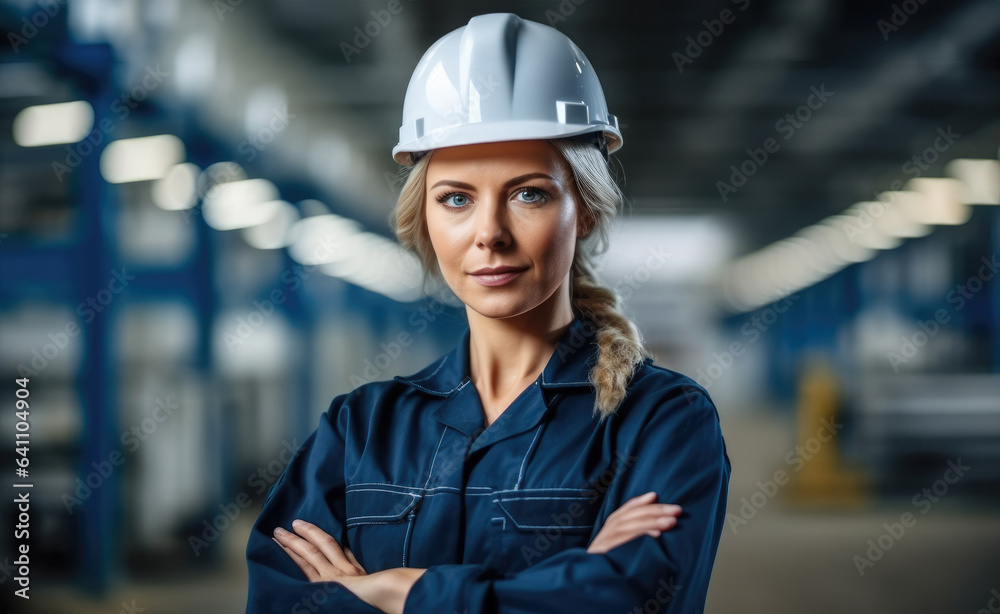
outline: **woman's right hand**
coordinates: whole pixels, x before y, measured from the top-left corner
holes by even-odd
[[[682,510],[680,506],[669,504],[655,504],[656,495],[655,491],[629,499],[610,515],[596,537],[587,548],[587,553],[603,553],[645,534],[658,538],[661,533],[674,527]]]

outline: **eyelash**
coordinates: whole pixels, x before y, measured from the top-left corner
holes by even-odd
[[[533,186],[524,186],[516,189],[513,193],[518,194],[529,190],[539,195],[540,199],[533,201],[521,201],[525,204],[535,204],[547,202],[551,196],[543,189]],[[443,204],[449,198],[456,195],[466,195],[458,191],[450,191],[436,197],[437,202]],[[466,206],[450,206],[446,205],[446,208],[457,209],[461,209]]]

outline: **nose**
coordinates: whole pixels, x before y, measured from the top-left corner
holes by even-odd
[[[476,244],[478,248],[493,249],[500,249],[509,246],[512,238],[509,229],[506,208],[496,199],[485,199],[476,210]]]

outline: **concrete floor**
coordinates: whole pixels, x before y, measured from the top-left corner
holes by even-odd
[[[847,612],[973,614],[986,607],[994,589],[1000,594],[1000,509],[969,509],[943,498],[923,515],[908,501],[871,505],[855,511],[803,511],[787,507],[781,495],[769,500],[745,525],[725,529],[711,583],[706,613],[835,613]],[[123,583],[105,600],[87,600],[67,589],[40,589],[30,610],[17,603],[23,612],[70,614],[117,614],[133,603],[147,614],[242,614],[245,608],[246,574],[243,557],[246,540],[255,514],[244,514],[225,535],[226,565],[214,573],[180,583]],[[756,481],[769,479],[777,468],[788,468],[782,458],[794,444],[787,420],[771,414],[722,416],[733,469],[729,511],[739,513],[740,500],[758,491]],[[861,576],[854,563],[855,554],[864,557],[868,539],[878,539],[885,531],[883,523],[899,523],[902,512],[915,512],[916,522]]]
[[[779,493],[745,524],[729,525],[723,534],[705,612],[782,613],[810,612],[815,614],[847,612],[975,614],[991,600],[991,590],[1000,590],[1000,509],[972,509],[945,496],[929,507],[915,507],[910,499],[888,502],[873,502],[857,510],[804,510],[787,506]],[[758,414],[751,416],[723,416],[723,428],[733,467],[728,512],[740,513],[741,500],[760,490],[756,482],[771,479],[776,470],[790,468],[783,458],[794,445],[792,426],[776,415]],[[890,548],[860,575],[854,556],[867,557],[868,539],[876,541],[887,532],[883,524],[899,525],[902,514],[910,512],[916,520],[897,539],[881,538]]]

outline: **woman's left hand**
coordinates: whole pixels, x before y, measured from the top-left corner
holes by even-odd
[[[414,568],[392,568],[369,574],[365,571],[349,549],[341,547],[334,538],[315,525],[301,520],[296,520],[292,523],[293,533],[280,528],[275,528],[275,540],[300,568],[310,582],[334,581],[339,583],[364,602],[388,614],[401,614],[410,589],[426,570]]]
[[[274,530],[275,540],[303,572],[310,582],[333,581],[341,581],[346,577],[366,576],[366,572],[348,548],[343,549],[334,538],[315,525],[302,520],[296,520],[292,523],[293,533],[279,527]]]

